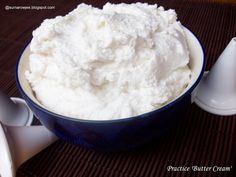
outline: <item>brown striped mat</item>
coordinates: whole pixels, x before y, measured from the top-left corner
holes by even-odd
[[[160,141],[154,142],[142,148],[133,151],[114,153],[99,153],[69,144],[60,140],[41,152],[25,163],[17,170],[17,177],[45,177],[49,176],[54,177],[67,177],[106,176],[133,177],[154,176],[159,177],[176,176],[215,176],[219,177],[236,176],[236,116],[231,116],[225,117],[212,115],[200,109],[193,104],[183,119],[184,121]],[[32,30],[38,26],[44,18],[54,17],[57,15],[63,15],[73,9],[80,1],[53,0],[47,1],[36,0],[20,1],[1,1],[0,10],[0,89],[5,92],[10,96],[20,96],[14,80],[14,69],[16,60],[25,44],[30,40]],[[232,37],[236,36],[236,6],[226,0],[220,0],[221,3],[211,3],[218,0],[207,1],[187,0],[176,1],[172,0],[150,1],[145,2],[153,3],[157,3],[167,8],[175,8],[181,22],[195,32],[205,46],[207,62],[207,69],[210,69],[219,55]],[[227,166],[232,167],[231,172],[171,172],[167,170],[167,166]],[[16,5],[27,6],[54,6],[55,10],[7,10],[5,6],[18,6]],[[101,7],[105,1],[91,1],[83,1]],[[134,1],[123,0],[129,3]],[[34,124],[38,124],[37,119]]]

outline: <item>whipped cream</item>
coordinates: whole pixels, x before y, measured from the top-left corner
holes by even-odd
[[[33,38],[30,45],[31,52],[30,57],[30,70],[25,73],[28,80],[40,103],[50,110],[59,114],[80,119],[103,120],[115,119],[131,117],[157,109],[179,96],[190,82],[191,75],[191,71],[188,66],[189,60],[189,53],[182,25],[177,19],[177,16],[174,10],[166,10],[162,7],[157,7],[157,5],[149,5],[145,3],[125,4],[113,4],[107,3],[100,9],[85,4],[81,4],[71,12],[65,16],[58,16],[53,19],[46,19],[37,29],[33,31]]]

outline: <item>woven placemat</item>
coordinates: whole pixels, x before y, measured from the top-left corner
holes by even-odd
[[[187,111],[186,116],[183,117],[183,121],[167,135],[160,140],[133,151],[114,153],[106,153],[96,152],[77,146],[59,140],[23,164],[17,171],[17,177],[28,177],[33,176],[42,177],[51,176],[55,177],[86,176],[109,176],[132,177],[155,176],[159,177],[174,176],[236,176],[236,116],[231,116],[225,117],[212,115],[200,109],[193,104]],[[14,71],[16,61],[24,46],[31,38],[32,30],[39,26],[43,19],[65,14],[77,6],[81,1],[58,1],[54,0],[48,1],[32,1],[1,1],[0,32],[0,89],[10,96],[20,96],[15,84]],[[207,68],[209,70],[232,37],[236,36],[236,6],[229,3],[215,3],[200,1],[155,1],[144,1],[145,2],[157,3],[167,8],[172,8],[176,9],[180,21],[197,35],[205,47],[207,63]],[[168,166],[209,166],[230,167],[230,172],[195,172],[192,170],[189,172],[174,172],[168,171]],[[54,10],[7,10],[5,6],[55,6]],[[106,1],[83,1],[101,7]],[[133,1],[113,1],[116,2],[135,2]],[[33,124],[40,124],[36,119]]]

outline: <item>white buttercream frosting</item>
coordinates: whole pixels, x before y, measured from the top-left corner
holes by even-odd
[[[46,19],[37,29],[33,31],[33,38],[30,45],[31,52],[30,57],[30,70],[26,72],[26,76],[39,102],[48,109],[59,114],[71,117],[83,119],[103,120],[123,118],[134,116],[154,110],[171,101],[181,94],[184,89],[190,82],[191,72],[188,66],[189,60],[189,54],[184,32],[181,24],[178,20],[174,10],[166,10],[162,7],[140,3],[130,4],[112,4],[108,3],[100,9],[85,4],[81,4],[71,12],[65,16],[58,16],[53,19]]]

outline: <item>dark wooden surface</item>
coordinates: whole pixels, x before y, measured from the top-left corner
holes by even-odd
[[[132,177],[155,176],[159,177],[172,176],[236,176],[236,116],[216,116],[205,112],[197,107],[193,104],[180,124],[161,140],[150,144],[131,152],[131,151],[115,153],[104,153],[96,152],[72,145],[59,140],[22,165],[17,171],[17,177],[42,177],[51,176],[55,177],[86,176],[109,176]],[[0,8],[0,89],[5,92],[10,96],[20,96],[15,83],[14,75],[15,63],[24,46],[31,38],[32,30],[39,26],[43,19],[65,14],[77,6],[81,1],[52,0],[46,1],[34,0],[12,1],[1,1]],[[205,48],[207,63],[207,69],[210,69],[219,55],[228,43],[232,37],[236,36],[236,6],[230,3],[213,3],[210,1],[180,1],[168,0],[154,1],[144,1],[144,2],[157,3],[167,8],[172,8],[176,9],[180,21],[194,32],[202,42]],[[231,172],[168,172],[166,167],[171,166],[190,166],[194,165],[203,166],[232,166]],[[10,6],[17,5],[25,6],[30,5],[55,6],[55,10],[5,10],[6,5]],[[106,1],[84,1],[86,2],[101,7]],[[134,2],[125,0],[124,2]]]

